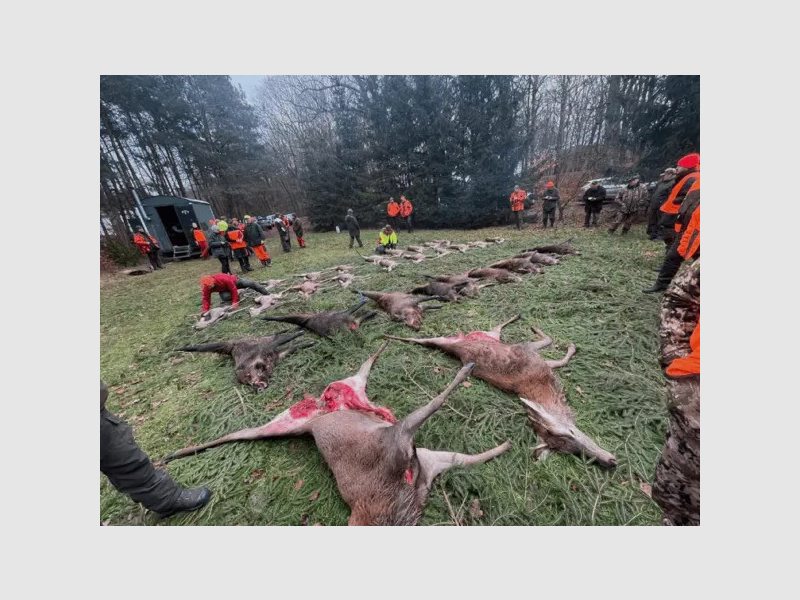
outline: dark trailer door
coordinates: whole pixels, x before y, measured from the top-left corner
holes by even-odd
[[[189,242],[179,214],[182,208],[174,205],[168,206],[158,206],[154,207],[163,225],[170,242],[173,247],[188,246]],[[189,221],[189,227],[191,227],[191,218]]]

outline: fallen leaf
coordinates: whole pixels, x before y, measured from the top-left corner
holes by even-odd
[[[584,393],[581,387],[580,386],[576,386],[576,391],[582,396],[584,396]]]
[[[630,483],[626,481],[624,481],[620,483],[620,486],[624,486],[623,487],[628,485]]]
[[[650,498],[652,498],[652,489],[651,485],[645,482],[641,482],[639,488],[640,486],[641,491]]]
[[[317,499],[319,497],[319,493],[320,492],[316,491],[309,497],[309,500],[313,501]]]
[[[251,473],[250,477],[247,482],[249,483],[257,479],[261,478],[264,474],[265,473],[264,469],[258,469],[260,470],[255,470]]]
[[[274,482],[280,477],[276,476],[273,476],[272,479],[273,483]]]
[[[304,484],[304,480],[301,479],[296,482],[295,487],[296,490],[301,488]]]
[[[300,525],[305,526],[308,524],[308,514],[303,514],[301,518],[301,520]]]
[[[462,385],[463,387],[468,388],[472,387],[473,384],[467,381],[466,381],[462,383]]]
[[[480,506],[480,502],[478,499],[474,499],[469,508],[469,512],[471,513],[473,517],[478,518],[483,517],[484,513]]]
[[[577,491],[578,490],[578,486],[576,484],[572,484],[571,487],[571,488],[573,491]]]
[[[433,372],[438,374],[439,373],[443,370],[439,367],[437,366],[433,368]]]
[[[171,364],[173,365],[177,365],[182,363],[186,361],[187,360],[183,357],[177,357],[173,359]]]

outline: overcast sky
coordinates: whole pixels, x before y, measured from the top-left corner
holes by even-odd
[[[266,76],[262,75],[231,75],[231,80],[235,86],[240,84],[247,96],[249,101],[253,102],[255,99],[255,91],[257,84]]]

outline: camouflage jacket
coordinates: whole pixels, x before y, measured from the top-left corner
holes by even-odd
[[[626,187],[620,191],[616,199],[616,203],[621,206],[620,211],[624,214],[630,214],[644,209],[649,204],[648,194],[645,186],[641,184],[634,187]]]
[[[660,338],[661,354],[660,359],[662,367],[666,368],[674,359],[685,356],[691,353],[690,338],[698,322],[700,315],[700,260],[698,259],[678,274],[665,292],[661,309],[659,334]]]

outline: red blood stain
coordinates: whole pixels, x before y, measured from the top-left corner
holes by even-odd
[[[371,413],[390,423],[396,423],[397,421],[390,409],[375,406],[359,397],[351,387],[341,382],[334,382],[327,387],[319,399],[308,396],[301,401],[290,407],[289,412],[292,419],[308,418],[319,413],[326,413],[341,410],[356,410]]]
[[[357,328],[356,324],[355,323],[351,323],[348,325],[351,330],[355,331]]]
[[[413,473],[411,468],[410,468],[405,471],[405,479],[407,483],[412,484],[413,482]]]
[[[465,339],[468,341],[480,341],[493,342],[497,343],[499,341],[489,334],[485,332],[476,331],[468,334]]]

